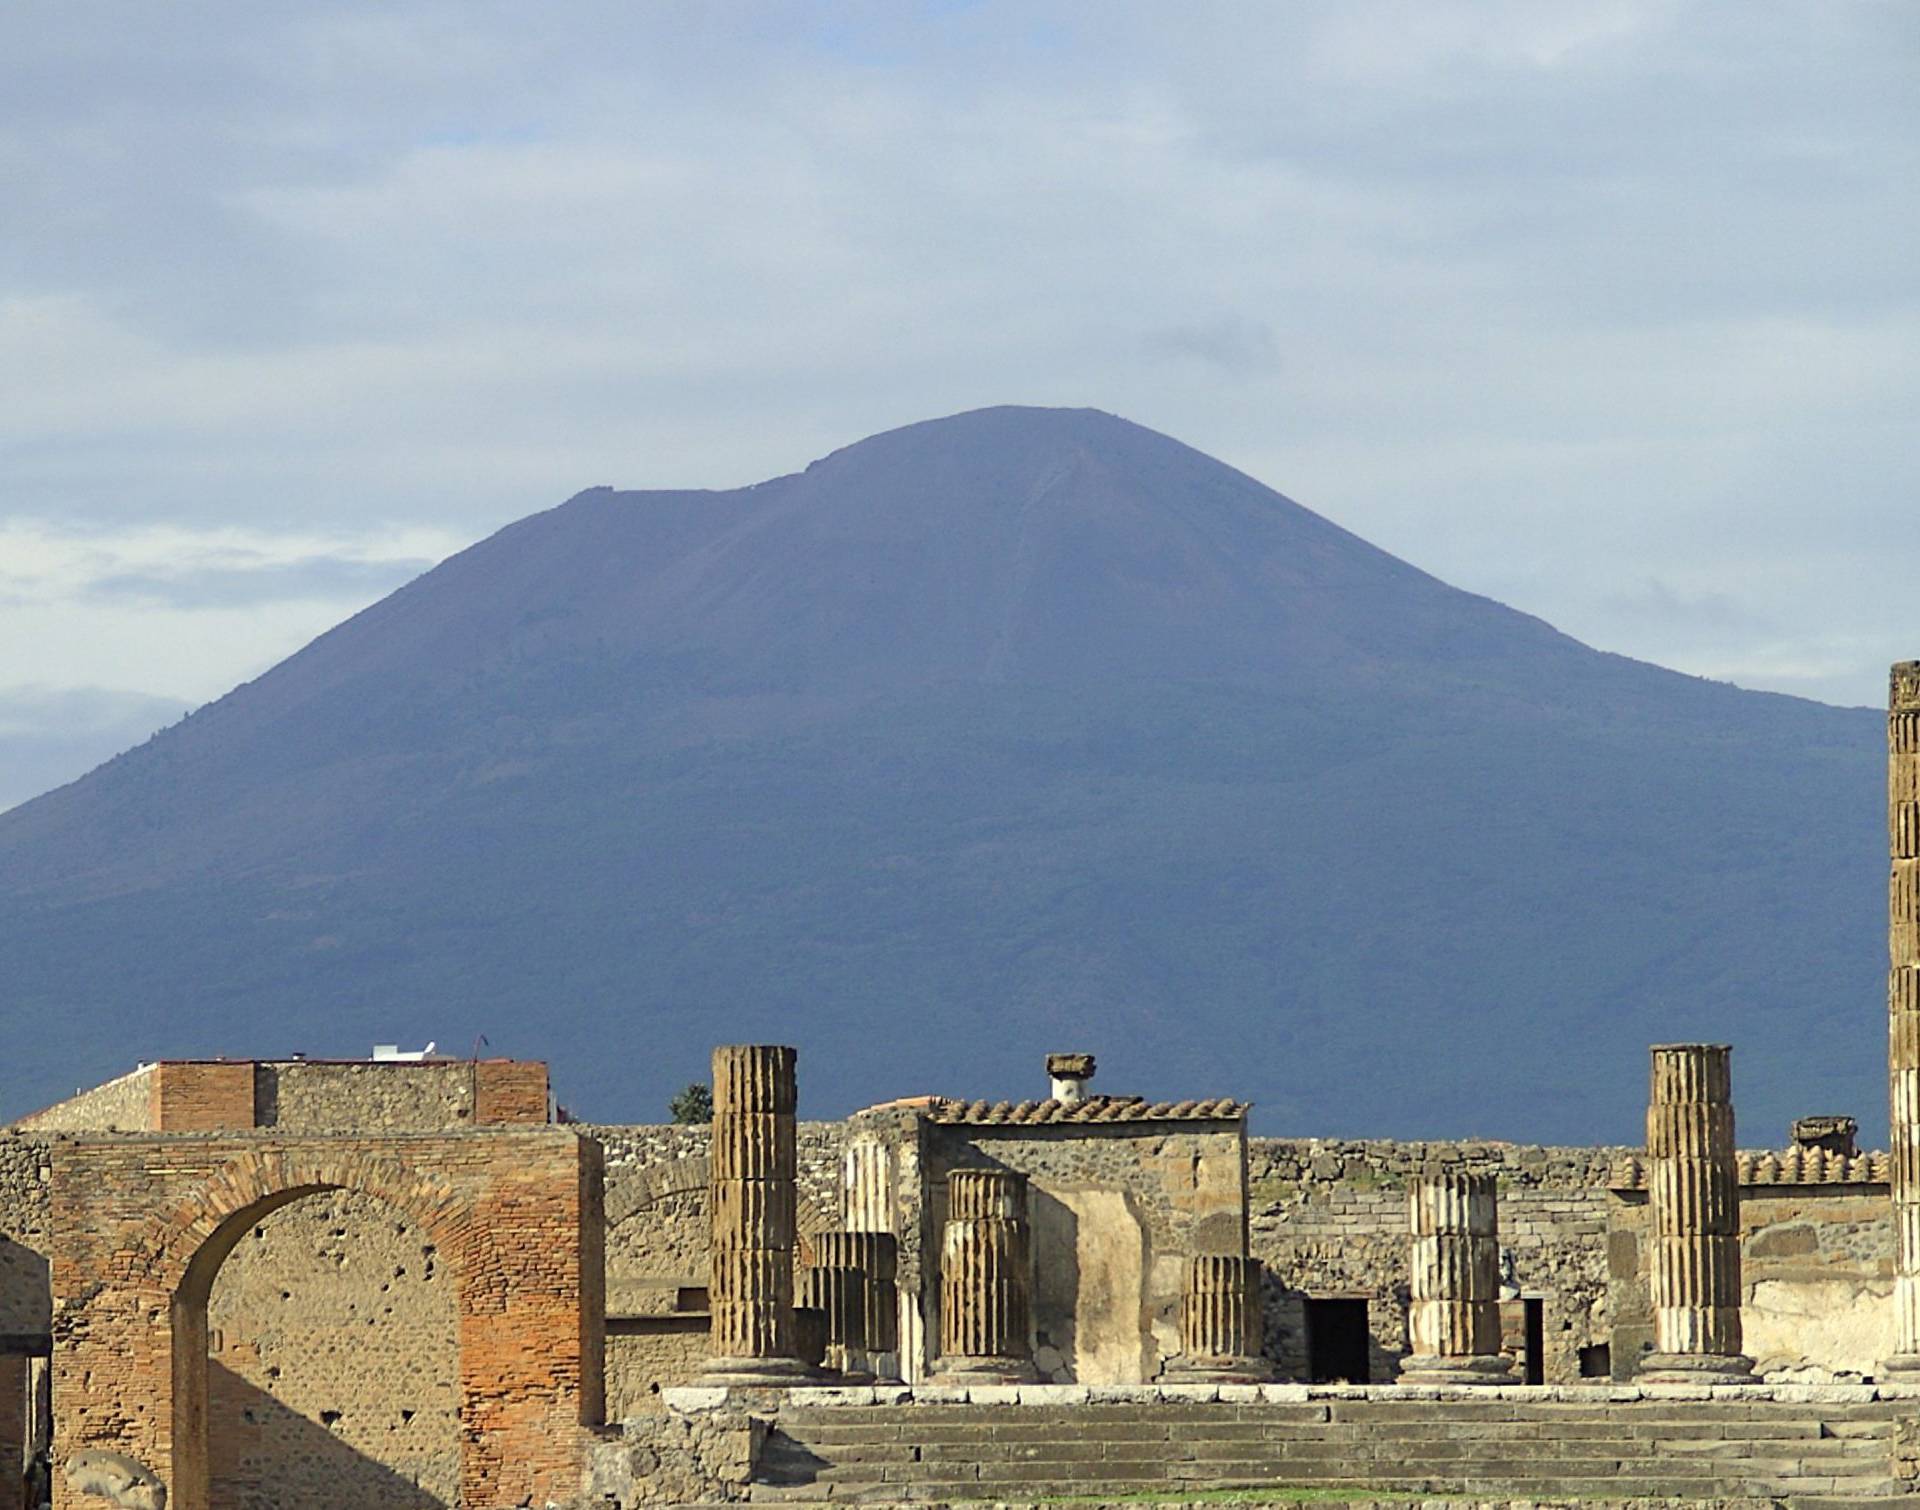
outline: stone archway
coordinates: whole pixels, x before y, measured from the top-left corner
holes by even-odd
[[[431,1239],[452,1273],[459,1327],[460,1498],[464,1504],[542,1502],[575,1494],[587,1439],[579,1427],[597,1422],[601,1407],[599,1147],[571,1133],[546,1128],[373,1138],[152,1138],[76,1141],[53,1156],[55,1345],[57,1455],[95,1445],[135,1456],[167,1482],[174,1510],[208,1510],[207,1307],[214,1279],[236,1243],[271,1213],[323,1191],[359,1191],[401,1211]]]
[[[447,1510],[459,1497],[460,1456],[459,1255],[445,1252],[443,1234],[422,1226],[414,1214],[364,1191],[336,1187],[310,1193],[268,1212],[236,1213],[245,1230],[212,1275],[205,1302],[207,1349],[192,1392],[205,1391],[207,1502],[221,1510],[333,1510],[342,1504],[379,1505],[388,1510]],[[190,1343],[176,1342],[176,1377],[193,1357]],[[184,1460],[177,1451],[176,1479],[185,1480]],[[178,1294],[176,1326],[187,1295]]]

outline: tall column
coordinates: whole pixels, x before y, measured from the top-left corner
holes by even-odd
[[[940,1301],[940,1357],[936,1365],[936,1377],[1013,1382],[1036,1378],[1031,1359],[1030,1298],[1031,1264],[1026,1177],[1006,1170],[956,1170],[948,1176],[948,1215],[943,1232]]]
[[[1653,1047],[1647,1144],[1650,1169],[1651,1287],[1655,1321],[1655,1351],[1640,1361],[1639,1378],[1654,1382],[1745,1382],[1751,1378],[1752,1360],[1742,1354],[1739,1205],[1728,1045],[1666,1045]]]
[[[1895,1353],[1880,1365],[1880,1376],[1909,1383],[1920,1381],[1920,662],[1901,662],[1891,667],[1888,728],[1888,791],[1890,859],[1889,953],[1889,1064],[1892,1210],[1895,1236]]]
[[[1188,1259],[1181,1310],[1181,1360],[1167,1369],[1170,1379],[1246,1381],[1270,1377],[1270,1369],[1262,1355],[1261,1260],[1244,1256],[1198,1254]]]
[[[1499,1250],[1496,1183],[1492,1174],[1448,1169],[1423,1171],[1410,1187],[1410,1304],[1408,1318],[1410,1353],[1401,1366],[1402,1382],[1425,1384],[1497,1384],[1511,1382],[1511,1362],[1501,1353]]]
[[[709,1383],[787,1383],[807,1376],[797,1355],[793,1321],[797,1175],[795,1049],[786,1046],[732,1045],[714,1049],[710,1204],[711,1236],[711,1357],[704,1378]]]
[[[892,1233],[865,1231],[832,1231],[819,1234],[814,1245],[820,1266],[857,1269],[863,1276],[865,1346],[868,1364],[878,1381],[899,1382],[898,1292],[897,1287],[898,1240]]]

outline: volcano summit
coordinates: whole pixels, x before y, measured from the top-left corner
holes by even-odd
[[[906,1084],[969,1096],[1019,1095],[1039,1050],[1093,1047],[1115,1089],[1251,1098],[1266,1130],[1587,1140],[1630,1137],[1650,1039],[1735,1039],[1743,1120],[1878,1107],[1884,926],[1880,717],[1698,680],[1588,648],[1524,613],[1452,588],[1177,441],[1096,411],[995,408],[911,426],[849,446],[797,473],[731,492],[585,492],[461,552],[236,691],[79,781],[0,816],[0,966],[20,1028],[0,1078],[8,1113],[159,1055],[329,1055],[409,1036],[545,1057],[578,1110],[605,1118],[655,1116],[718,1040],[798,1043],[814,1108],[838,1112]]]

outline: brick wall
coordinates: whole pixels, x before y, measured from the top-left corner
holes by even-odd
[[[474,1122],[479,1125],[545,1123],[548,1119],[549,1088],[547,1066],[539,1061],[490,1060],[475,1062],[472,1067],[475,1078],[475,1099]]]
[[[496,1129],[481,1134],[277,1139],[259,1134],[197,1138],[79,1138],[57,1142],[51,1153],[56,1458],[88,1444],[130,1453],[168,1482],[174,1510],[206,1510],[213,1468],[198,1421],[210,1402],[206,1349],[229,1339],[209,1335],[208,1314],[225,1263],[277,1214],[322,1191],[351,1191],[398,1209],[408,1242],[431,1243],[458,1315],[459,1494],[465,1505],[488,1506],[565,1500],[577,1490],[585,1439],[582,1427],[601,1400],[599,1351],[585,1348],[582,1220],[590,1203],[592,1147],[565,1130]],[[363,1347],[377,1351],[383,1317],[368,1320]],[[292,1413],[332,1436],[332,1422],[308,1418],[305,1405]]]
[[[255,1065],[251,1062],[180,1062],[163,1062],[154,1066],[151,1085],[153,1110],[150,1126],[157,1131],[171,1133],[243,1130],[255,1127]]]

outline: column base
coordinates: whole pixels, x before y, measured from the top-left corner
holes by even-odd
[[[1164,1382],[1176,1384],[1187,1383],[1254,1383],[1270,1381],[1274,1378],[1274,1371],[1269,1361],[1263,1358],[1223,1356],[1222,1357],[1176,1358],[1167,1363],[1162,1374]]]
[[[801,1359],[794,1358],[718,1357],[710,1360],[696,1381],[701,1387],[751,1387],[780,1388],[817,1382],[820,1374]]]
[[[929,1382],[941,1385],[951,1384],[1036,1383],[1040,1378],[1030,1358],[1009,1357],[943,1357],[935,1360]]]
[[[1640,1359],[1634,1378],[1636,1383],[1669,1384],[1746,1384],[1755,1382],[1753,1360],[1745,1355],[1673,1354],[1653,1352]]]
[[[1401,1362],[1398,1383],[1412,1385],[1469,1386],[1510,1384],[1514,1382],[1511,1360],[1501,1355],[1410,1355]]]
[[[1875,1377],[1876,1382],[1911,1385],[1920,1383],[1920,1353],[1906,1353],[1893,1355],[1881,1361],[1877,1366]]]

